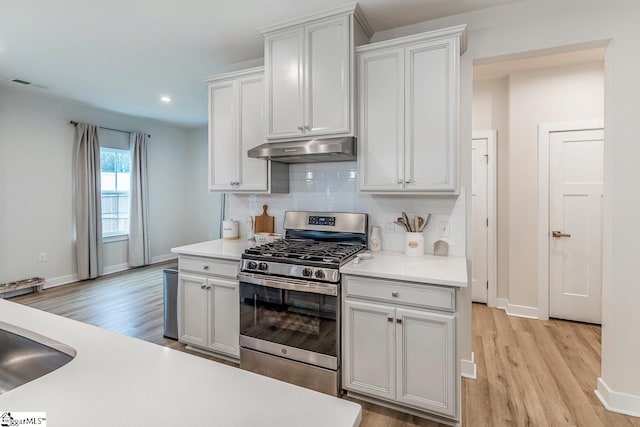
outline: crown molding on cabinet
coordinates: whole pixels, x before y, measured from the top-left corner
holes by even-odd
[[[345,14],[353,14],[355,18],[359,23],[369,38],[373,35],[373,30],[361,10],[357,3],[352,3],[339,7],[330,9],[320,12],[307,15],[275,24],[262,27],[257,29],[262,35],[287,28],[308,23],[308,22]]]
[[[222,74],[206,77],[203,80],[208,83],[238,78],[258,73],[264,72],[264,66],[256,67]]]
[[[467,25],[465,24],[441,29],[413,35],[391,39],[389,40],[358,46],[356,48],[356,53],[360,53],[383,48],[388,48],[407,45],[416,42],[420,42],[424,40],[426,33],[428,36],[429,40],[435,40],[458,36],[460,37],[460,56],[466,51],[467,43]]]

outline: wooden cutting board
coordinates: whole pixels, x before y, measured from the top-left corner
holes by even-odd
[[[260,233],[262,232],[267,233],[274,233],[274,217],[267,214],[267,207],[266,203],[263,207],[263,213],[260,215],[255,217],[254,224],[254,233]]]

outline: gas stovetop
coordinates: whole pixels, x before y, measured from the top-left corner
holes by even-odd
[[[284,225],[286,238],[245,250],[241,258],[240,271],[251,276],[278,276],[286,278],[336,283],[340,280],[339,267],[347,262],[366,248],[368,223],[367,214],[313,212],[290,212],[285,213]]]
[[[350,259],[363,249],[363,245],[345,243],[295,239],[283,239],[274,242],[245,250],[245,258],[257,260],[272,261],[305,265],[311,264],[315,265],[331,267],[339,266]]]

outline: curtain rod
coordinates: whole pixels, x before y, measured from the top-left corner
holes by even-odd
[[[110,128],[106,127],[98,126],[99,128],[109,130],[126,133],[132,133],[131,131],[127,131],[118,129]],[[69,123],[74,126],[78,126],[78,122],[74,121],[70,121]],[[148,138],[152,138],[150,134],[147,134]]]

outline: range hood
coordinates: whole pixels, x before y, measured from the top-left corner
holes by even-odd
[[[352,137],[340,137],[338,138],[332,138],[276,143],[266,143],[249,150],[247,155],[250,157],[270,160],[283,163],[304,163],[325,162],[348,161],[356,160],[356,140]]]

